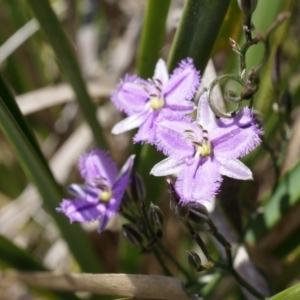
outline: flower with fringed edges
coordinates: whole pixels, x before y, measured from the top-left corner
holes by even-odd
[[[82,177],[85,181],[84,185],[76,184],[72,184],[68,187],[68,191],[75,196],[75,199],[64,199],[56,210],[63,213],[69,218],[71,222],[75,221],[80,222],[88,222],[98,220],[99,224],[98,231],[101,232],[107,224],[110,218],[116,214],[119,210],[120,203],[127,187],[130,182],[130,176],[133,165],[134,157],[133,155],[129,157],[119,173],[118,173],[116,165],[104,150],[95,150],[85,154],[80,157],[78,166]]]
[[[221,184],[223,175],[237,179],[246,180],[252,179],[252,171],[237,159],[247,154],[261,143],[259,136],[263,133],[256,124],[254,119],[252,110],[245,107],[236,115],[229,119],[215,117],[209,105],[207,92],[200,97],[196,122],[187,116],[171,116],[166,113],[162,113],[157,120],[159,124],[156,135],[156,139],[155,143],[158,149],[169,157],[155,165],[150,173],[156,176],[178,175],[175,185],[176,190],[180,196],[182,204],[193,202],[203,202],[211,200],[217,193]]]
[[[199,72],[194,67],[192,59],[189,58],[180,62],[179,67],[174,70],[173,74],[169,77],[165,62],[161,59],[157,62],[153,78],[147,81],[135,76],[131,76],[127,75],[124,80],[119,85],[116,91],[112,95],[112,101],[118,109],[126,113],[129,116],[115,125],[112,130],[112,134],[118,134],[140,127],[134,138],[134,142],[142,142],[153,143],[155,138],[155,121],[161,112],[167,109],[175,113],[184,115],[194,111],[195,105],[191,100],[196,92],[200,82]]]

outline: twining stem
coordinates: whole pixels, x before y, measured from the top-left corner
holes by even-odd
[[[265,299],[265,297],[260,293],[252,286],[245,280],[240,276],[233,266],[233,262],[231,250],[231,246],[223,236],[218,232],[216,227],[213,223],[211,219],[209,219],[208,224],[213,235],[218,241],[225,249],[227,261],[227,264],[215,261],[216,260],[212,259],[207,248],[205,244],[202,240],[199,234],[195,231],[193,227],[189,221],[183,221],[184,224],[188,229],[192,239],[194,240],[203,252],[208,261],[214,266],[220,269],[224,270],[228,272],[235,278],[238,283],[259,299]]]

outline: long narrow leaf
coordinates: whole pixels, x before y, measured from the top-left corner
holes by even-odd
[[[169,69],[172,70],[175,68],[179,61],[187,57],[192,57],[197,68],[203,72],[208,61],[215,42],[230,3],[230,0],[225,0],[221,1],[215,0],[186,0],[183,15],[172,47],[168,63]]]
[[[28,271],[47,271],[47,269],[37,260],[26,251],[18,247],[4,236],[0,235],[0,260],[4,262],[10,266],[16,268],[17,270]],[[56,298],[64,300],[65,299],[75,300],[79,298],[69,293],[63,292],[47,292],[47,296],[51,297],[52,295]]]
[[[32,10],[40,24],[41,28],[46,35],[57,56],[59,62],[62,68],[74,90],[79,104],[85,117],[91,128],[95,139],[99,147],[106,148],[106,142],[101,128],[96,117],[96,110],[87,91],[76,57],[75,52],[60,23],[47,0],[27,0]]]
[[[155,65],[157,61],[160,56],[160,51],[162,47],[165,34],[165,30],[166,20],[171,0],[148,0],[145,15],[145,19],[142,32],[141,41],[139,47],[138,58],[138,62],[137,66],[139,76],[144,78],[148,78],[152,77],[154,70]]]
[[[271,300],[298,300],[300,297],[300,283],[297,284],[281,292],[270,298],[268,299]]]
[[[56,182],[45,161],[37,151],[28,138],[27,139],[28,132],[25,134],[24,130],[16,120],[15,114],[7,106],[4,100],[5,94],[3,95],[2,90],[0,90],[0,127],[12,146],[20,163],[26,174],[33,182],[37,187],[44,200],[44,202],[59,228],[70,249],[81,267],[84,271],[93,272],[98,272],[101,270],[98,259],[95,256],[85,235],[79,226],[75,224],[70,226],[69,222],[66,217],[56,212],[56,209],[62,197],[62,190]],[[18,118],[22,118],[20,111],[17,115]]]

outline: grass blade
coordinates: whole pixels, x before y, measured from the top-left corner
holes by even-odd
[[[140,45],[139,46],[137,67],[139,76],[145,78],[149,78],[153,76],[154,70],[155,65],[158,60],[160,56],[160,51],[162,47],[165,34],[165,29],[166,21],[171,1],[169,0],[162,1],[160,0],[147,0],[146,15],[143,27]]]
[[[96,118],[96,110],[87,91],[74,50],[61,25],[57,17],[53,11],[48,1],[49,0],[27,0],[32,10],[40,24],[42,30],[43,30],[55,52],[59,62],[71,85],[72,86],[77,97],[78,102],[87,121],[91,128],[95,139],[99,147],[103,148],[107,148],[107,144],[102,132],[102,130]]]
[[[0,257],[3,262],[18,270],[27,271],[47,271],[47,269],[37,260],[26,251],[18,247],[8,239],[1,235],[0,236]],[[74,295],[69,293],[63,292],[48,292],[47,290],[46,295],[50,297],[57,299],[63,299],[61,300],[67,299],[74,300],[79,299]],[[40,293],[45,294],[45,291]]]
[[[26,174],[37,187],[49,212],[52,216],[57,224],[72,253],[82,269],[87,272],[101,272],[100,264],[93,251],[85,235],[81,229],[77,224],[70,226],[69,222],[66,217],[56,212],[56,208],[62,198],[62,190],[56,182],[47,164],[40,151],[37,151],[33,137],[29,139],[30,132],[23,129],[28,128],[25,121],[17,107],[9,102],[14,98],[5,99],[7,95],[1,88],[0,93],[0,127],[8,140],[11,144],[23,169]],[[14,110],[7,106],[8,102]],[[25,124],[25,127],[21,127],[21,124]],[[4,91],[8,91],[7,87]]]
[[[225,0],[221,1],[215,0],[186,0],[183,15],[171,49],[168,64],[170,70],[173,70],[177,65],[179,61],[187,57],[193,58],[197,69],[203,72],[208,61],[215,42],[230,3],[230,0]]]

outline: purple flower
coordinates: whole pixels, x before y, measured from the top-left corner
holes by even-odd
[[[76,221],[80,222],[99,221],[99,226],[98,231],[101,232],[107,224],[110,218],[118,212],[121,200],[128,184],[130,181],[130,175],[134,159],[134,155],[130,156],[118,175],[117,167],[105,151],[95,150],[81,156],[79,160],[79,169],[82,177],[85,181],[84,185],[74,184],[70,185],[68,189],[70,193],[74,195],[76,199],[63,199],[57,211],[62,212],[69,218],[71,222]]]
[[[241,162],[237,158],[241,157],[247,154],[261,143],[259,136],[262,132],[255,123],[252,111],[248,108],[243,108],[235,117],[228,119],[223,118],[217,119],[208,105],[207,92],[199,100],[198,112],[196,121],[184,116],[171,116],[164,112],[158,117],[159,126],[157,130],[156,143],[158,149],[164,152],[169,157],[155,165],[151,171],[154,176],[164,176],[173,174],[177,174],[178,176],[175,186],[183,204],[190,202],[199,202],[208,201],[215,196],[222,182],[222,175],[243,180],[252,179],[252,172]]]
[[[199,73],[194,67],[192,59],[188,59],[182,61],[177,69],[174,70],[173,74],[169,77],[165,62],[161,59],[157,62],[153,79],[146,81],[136,76],[126,76],[124,81],[120,83],[117,89],[112,95],[112,100],[118,109],[126,113],[129,117],[118,123],[112,128],[112,133],[117,134],[139,127],[138,131],[134,138],[134,142],[146,142],[153,143],[155,138],[155,129],[154,127],[155,121],[159,114],[166,109],[170,109],[181,114],[187,114],[194,110],[195,106],[191,100],[197,90],[200,80]]]

